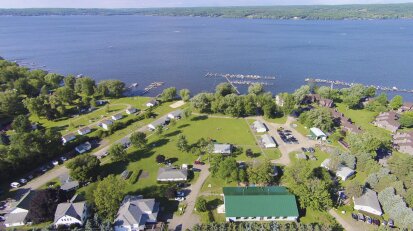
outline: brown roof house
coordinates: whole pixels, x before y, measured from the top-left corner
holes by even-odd
[[[399,116],[396,112],[392,111],[388,111],[390,112],[385,112],[378,115],[373,123],[375,125],[378,127],[383,128],[392,132],[395,133],[400,127],[401,126],[399,122],[398,123]]]
[[[411,132],[398,133],[394,134],[393,137],[393,146],[400,152],[408,154],[413,155],[413,131],[409,131]]]

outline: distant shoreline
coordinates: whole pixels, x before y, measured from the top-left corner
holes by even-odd
[[[413,3],[402,3],[400,4],[371,4],[349,5],[330,5],[288,6],[262,6],[240,7],[194,7],[172,8],[129,8],[121,9],[85,8],[37,8],[15,9],[0,9],[0,16],[82,16],[123,16],[131,15],[152,16],[178,16],[201,17],[228,18],[265,19],[286,20],[370,20],[374,19],[378,20],[395,19],[413,19]]]

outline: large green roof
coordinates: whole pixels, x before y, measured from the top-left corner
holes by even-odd
[[[223,190],[225,198],[225,209],[226,217],[299,217],[295,196],[289,192],[285,187],[271,186],[269,187],[224,187]]]

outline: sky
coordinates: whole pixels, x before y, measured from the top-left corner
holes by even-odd
[[[0,8],[138,8],[161,7],[186,7],[209,6],[243,6],[266,5],[312,5],[321,4],[325,5],[344,4],[359,4],[382,3],[398,3],[413,2],[413,0],[0,0]]]

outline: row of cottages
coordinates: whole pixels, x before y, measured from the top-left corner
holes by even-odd
[[[166,126],[172,118],[173,119],[180,119],[182,116],[183,111],[181,110],[178,110],[171,112],[167,115],[163,116],[149,124],[148,127],[150,130],[154,130],[159,126]]]
[[[230,155],[232,152],[232,148],[233,148],[231,144],[223,144],[215,143],[213,146],[213,153],[216,154]]]
[[[266,187],[223,187],[224,199],[224,204],[226,221],[230,222],[243,221],[297,221],[299,215],[295,195],[289,193],[285,187],[275,186],[270,186]]]
[[[261,136],[261,140],[260,141],[262,145],[266,148],[276,148],[277,146],[277,144],[273,137],[268,134],[265,134]]]
[[[340,112],[336,109],[331,109],[331,112],[334,119],[336,123],[337,123],[341,126],[343,131],[351,133],[358,134],[362,132],[361,128],[354,123],[348,118],[344,116],[344,114]]]
[[[352,169],[346,166],[340,165],[337,168],[336,172],[335,170],[335,175],[341,179],[343,181],[345,181],[351,177],[356,173],[355,170]],[[320,166],[330,171],[332,171],[331,167],[330,166],[331,159],[328,158],[323,161]]]
[[[399,116],[398,112],[390,111],[389,112],[385,112],[381,113],[378,115],[373,123],[374,125],[378,127],[383,128],[394,133],[401,127],[400,123],[398,122]]]
[[[383,214],[376,192],[370,189],[367,188],[363,190],[363,194],[359,197],[353,197],[354,207],[354,209],[360,211],[375,215],[380,216]]]
[[[187,169],[178,169],[171,167],[162,167],[164,168],[159,168],[157,177],[157,181],[162,182],[175,182],[186,181],[188,178],[188,173]]]
[[[252,127],[257,133],[263,133],[268,131],[268,130],[265,124],[260,121],[256,120],[258,121],[253,122]]]
[[[75,139],[76,139],[76,135],[73,133],[69,133],[67,134],[63,136],[62,135],[62,140],[63,144],[65,144]],[[77,133],[80,135],[85,135],[91,132],[91,131],[90,127],[86,126],[84,127],[83,127],[77,130]]]
[[[397,133],[393,135],[393,144],[394,148],[400,152],[408,154],[413,155],[413,131],[408,131],[410,132]]]

